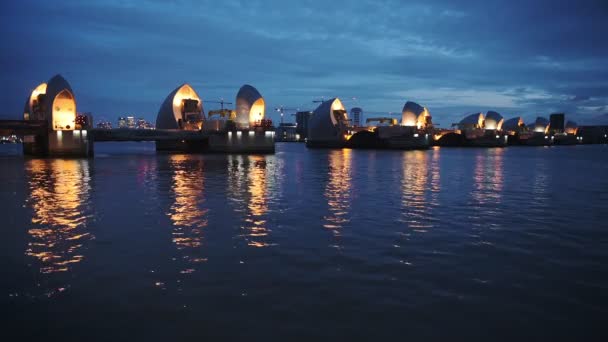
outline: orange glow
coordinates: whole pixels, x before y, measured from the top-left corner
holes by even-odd
[[[329,179],[325,188],[324,195],[327,201],[329,207],[329,211],[328,215],[324,216],[325,221],[324,228],[331,230],[336,235],[340,235],[340,230],[344,224],[350,221],[348,217],[351,198],[350,189],[351,191],[352,172],[351,168],[352,156],[352,150],[348,149],[334,150],[329,153]]]
[[[427,127],[427,125],[430,121],[431,116],[427,108],[423,106],[423,111],[418,115],[409,109],[403,112],[402,111],[402,115],[401,126],[416,127],[419,129],[423,129]]]
[[[191,124],[184,123],[183,128],[187,130],[200,130],[202,126],[202,105],[202,101],[194,89],[188,84],[184,84],[177,92],[173,98],[173,112],[176,122],[180,120],[184,121],[182,112],[184,100],[194,100],[198,101],[195,112],[186,114],[194,115],[197,119],[195,123]],[[201,122],[197,122],[200,120]]]
[[[478,119],[477,127],[480,127],[478,128],[484,127],[484,123],[485,119],[483,114],[480,113]]]
[[[252,126],[264,119],[265,115],[265,102],[263,98],[260,98],[254,102],[251,107],[249,114],[249,120],[250,126]]]
[[[426,151],[407,151],[403,153],[403,173],[401,178],[402,192],[402,206],[404,215],[403,219],[409,228],[415,232],[421,233],[426,232],[432,227],[431,223],[423,219],[429,216],[428,212],[430,208],[430,204],[427,198],[430,163]],[[439,177],[437,169],[432,177]],[[439,153],[439,151],[434,151],[434,153]],[[439,185],[435,184],[436,188]]]
[[[502,129],[502,125],[504,122],[504,118],[497,122],[493,119],[487,119],[487,117],[484,123],[485,125],[485,129],[492,130],[500,130]]]
[[[417,128],[420,129],[426,128],[427,124],[427,121],[430,120],[430,114],[427,108],[425,107],[423,112],[418,116],[417,121]]]
[[[267,222],[265,216],[268,210],[267,197],[266,170],[266,160],[264,156],[248,156],[249,168],[247,174],[248,191],[249,199],[247,205],[248,212],[246,220],[247,224],[247,232],[246,234],[249,246],[256,247],[266,247],[271,245],[263,239],[268,236],[269,231],[266,227]]]
[[[24,115],[24,120],[44,120],[43,113],[40,112],[41,108],[38,102],[38,96],[41,94],[46,94],[47,85],[46,83],[42,83],[36,87],[32,92],[29,101],[29,111],[28,115]]]
[[[257,155],[234,155],[229,157],[228,180],[228,198],[229,202],[236,206],[235,212],[244,214],[244,223],[241,228],[242,233],[239,236],[245,239],[248,246],[257,248],[268,247],[274,245],[269,240],[270,231],[267,227],[268,199],[268,183],[272,180],[267,178],[267,165],[265,156]]]
[[[402,113],[402,121],[401,125],[411,127],[416,126],[417,122],[417,118],[415,113],[409,110]]]
[[[172,178],[173,182],[171,189],[175,200],[167,213],[173,225],[172,233],[172,241],[181,253],[181,260],[185,262],[179,274],[191,274],[197,270],[194,265],[208,260],[200,256],[204,230],[208,224],[207,215],[208,209],[204,208],[205,198],[204,175],[199,159],[190,155],[171,155],[169,161],[173,174]]]
[[[344,123],[348,120],[348,116],[345,108],[340,100],[341,99],[335,98],[331,105],[331,113],[330,118],[333,124],[333,125],[337,125],[340,123]]]
[[[53,159],[55,160],[29,160],[26,170],[29,186],[29,193],[27,202],[33,211],[32,221],[32,227],[28,229],[31,240],[28,244],[25,254],[38,260],[40,273],[46,274],[69,271],[73,264],[81,262],[84,258],[81,250],[85,242],[94,238],[86,229],[86,222],[92,215],[84,211],[88,206],[90,186],[89,179],[88,161]]]
[[[191,156],[187,155],[171,155],[170,159],[171,167],[173,171],[173,184],[172,189],[174,193],[174,202],[170,209],[169,216],[174,225],[173,236],[173,241],[179,249],[200,247],[202,239],[202,229],[207,226],[206,209],[201,209],[201,204],[204,203],[204,185],[202,173],[202,169],[191,167],[193,162]]]
[[[76,104],[73,96],[71,92],[65,89],[57,95],[53,101],[52,116],[53,130],[74,130],[76,122]]]

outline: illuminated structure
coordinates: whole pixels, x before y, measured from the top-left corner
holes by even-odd
[[[580,138],[576,136],[577,132],[577,124],[572,121],[565,121],[565,113],[550,114],[550,125],[549,129],[551,138],[554,144],[559,145],[573,145],[581,143]]]
[[[236,117],[235,119],[237,128],[248,128],[263,125],[263,121],[265,116],[265,103],[264,99],[258,91],[257,89],[250,85],[245,84],[238,91],[236,98]]]
[[[223,123],[218,120],[210,120],[213,127],[204,131],[210,132],[208,144],[209,151],[214,152],[243,153],[274,153],[275,132],[271,120],[265,119],[265,101],[257,89],[250,85],[244,85],[239,90],[236,97],[236,109],[234,113],[230,112],[230,118]]]
[[[66,80],[61,75],[56,75],[47,82],[39,85],[34,89],[26,101],[24,112],[24,120],[47,120],[50,128],[56,131],[70,130],[74,130],[76,122],[76,104],[72,89]]]
[[[164,101],[159,110],[156,121],[156,129],[198,131],[202,130],[203,120],[203,105],[201,99],[193,88],[187,84],[183,84],[171,92]],[[200,142],[194,141],[174,140],[176,141],[156,141],[156,151],[201,151],[204,147]],[[127,117],[127,127],[131,126]]]
[[[505,121],[504,122],[502,126],[503,130],[510,134],[513,134],[522,133],[528,130],[522,118],[520,117],[515,117]]]
[[[307,141],[307,147],[340,147],[344,146],[346,141],[350,138],[349,123],[347,112],[339,98],[335,98],[322,102],[314,111],[308,122],[309,127]]]
[[[462,131],[467,131],[479,129],[483,129],[484,127],[484,122],[485,118],[483,113],[475,113],[467,116],[460,121],[457,126]]]
[[[578,126],[576,122],[572,121],[567,121],[565,127],[565,133],[567,134],[571,134],[575,135],[577,134]]]
[[[414,102],[408,101],[404,106],[402,112],[402,116],[401,125],[408,127],[416,127],[419,129],[424,129],[432,127],[432,118],[427,108],[424,107]]]
[[[530,128],[532,128],[533,132],[537,133],[541,133],[545,134],[548,133],[549,127],[549,120],[543,117],[537,117],[534,123],[529,125]]]
[[[194,89],[189,84],[183,84],[171,92],[163,102],[159,110],[156,121],[156,129],[162,129],[201,130],[203,121],[203,105],[202,101]],[[129,127],[129,121],[127,117],[127,124]]]
[[[504,120],[502,116],[497,112],[489,111],[486,116],[482,113],[475,113],[468,115],[455,125],[458,129],[457,131],[448,133],[438,136],[437,145],[442,146],[464,146],[487,147],[502,147],[506,145],[508,140],[508,136],[502,134],[502,127]]]
[[[486,130],[501,131],[504,120],[504,119],[501,114],[498,113],[494,111],[488,111],[485,117],[484,123],[484,127]]]
[[[296,132],[299,136],[299,140],[303,141],[307,139],[308,133],[308,126],[309,120],[313,113],[310,111],[300,111],[296,113]]]
[[[85,156],[92,153],[92,144],[87,134],[88,125],[77,127],[77,121],[76,100],[72,89],[68,82],[60,75],[56,75],[47,82],[37,86],[26,100],[24,111],[24,120],[46,121],[48,128],[46,132],[35,135],[25,135],[23,147],[24,154],[45,155]],[[92,122],[92,118],[86,121]]]

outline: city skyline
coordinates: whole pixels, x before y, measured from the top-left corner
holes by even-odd
[[[206,111],[220,106],[204,101],[233,100],[239,87],[247,82],[256,86],[268,101],[267,114],[277,123],[280,117],[271,108],[282,106],[314,110],[312,99],[342,97],[347,108],[361,107],[365,113],[399,113],[405,101],[414,101],[429,108],[435,120],[446,127],[472,112],[495,110],[507,117],[522,115],[527,118],[563,111],[581,123],[608,113],[608,63],[605,57],[608,50],[603,38],[608,32],[608,7],[604,1],[585,1],[572,6],[567,2],[539,2],[517,6],[505,1],[469,2],[457,6],[450,2],[432,1],[403,4],[397,1],[344,3],[328,4],[314,1],[303,5],[275,2],[242,3],[234,0],[220,4],[192,2],[169,3],[150,1],[144,3],[119,1],[81,3],[69,1],[54,3],[28,1],[6,4],[2,12],[4,39],[2,81],[11,85],[0,97],[4,109],[2,117],[20,117],[25,96],[32,86],[59,72],[69,78],[78,99],[78,110],[96,113],[95,117],[114,118],[116,112],[144,113],[145,120],[154,121],[162,100],[177,85],[188,81],[200,94]],[[37,46],[35,57],[31,52],[30,46]]]

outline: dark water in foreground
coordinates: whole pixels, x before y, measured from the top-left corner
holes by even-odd
[[[0,146],[0,236],[2,331],[22,340],[31,337],[113,340],[172,340],[180,338],[217,337],[256,340],[284,337],[349,339],[377,336],[384,339],[540,338],[601,339],[608,312],[608,146],[488,149],[437,149],[426,151],[307,150],[302,144],[278,144],[276,156],[156,155],[151,144],[97,144],[93,160],[23,159],[17,146]]]

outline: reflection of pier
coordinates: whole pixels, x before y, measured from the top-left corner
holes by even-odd
[[[437,197],[440,190],[440,175],[438,161],[438,153],[440,152],[435,149],[429,159],[429,153],[418,151],[412,151],[404,153],[403,177],[401,178],[402,194],[402,203],[403,221],[407,224],[409,229],[419,233],[427,232],[433,226],[433,222],[429,220],[430,212],[437,204],[438,199]]]
[[[233,156],[229,166],[229,175],[228,191],[230,198],[237,206],[237,212],[244,212],[244,221],[241,236],[245,238],[248,246],[255,247],[267,247],[273,245],[268,239],[270,231],[267,225],[268,201],[268,186],[266,157],[262,156],[251,155],[249,156]]]
[[[340,230],[344,225],[350,221],[348,216],[351,203],[351,193],[350,193],[352,177],[351,172],[351,165],[352,151],[348,149],[343,149],[329,152],[329,178],[325,188],[324,195],[328,204],[328,214],[324,216],[325,222],[323,226],[327,229],[332,231],[336,235],[340,235]]]
[[[90,176],[87,161],[67,160],[30,160],[26,168],[29,186],[28,205],[33,209],[32,224],[28,231],[31,238],[26,250],[26,255],[35,259],[40,273],[45,274],[61,273],[70,271],[74,265],[80,262],[84,259],[83,251],[85,243],[94,237],[86,228],[87,221],[90,217],[88,210]],[[48,284],[49,294],[63,290],[67,284]]]
[[[205,201],[204,174],[200,160],[194,159],[190,156],[186,155],[172,155],[169,161],[171,169],[173,173],[172,177],[173,183],[171,187],[174,198],[174,202],[171,206],[167,214],[173,224],[172,239],[173,242],[182,255],[181,258],[186,264],[179,273],[186,274],[194,272],[196,264],[206,261],[206,259],[200,256],[200,248],[202,244],[203,236],[203,230],[207,225],[207,209],[201,208]]]
[[[477,154],[476,159],[474,173],[474,189],[472,195],[473,199],[480,205],[499,205],[501,201],[501,195],[503,188],[503,176],[502,172],[503,168],[502,154],[505,152],[500,149],[496,149],[486,154]]]

